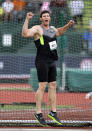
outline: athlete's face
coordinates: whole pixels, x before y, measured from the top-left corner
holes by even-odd
[[[50,14],[48,13],[44,13],[41,18],[42,23],[43,25],[48,26],[50,22]]]

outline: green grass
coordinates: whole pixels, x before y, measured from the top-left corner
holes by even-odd
[[[33,89],[31,88],[18,88],[14,87],[16,88],[12,87],[14,88],[8,88],[10,87],[5,88],[1,87],[3,88],[0,87],[0,91],[4,90],[7,91],[33,91]]]
[[[4,107],[0,106],[0,110],[3,110],[1,109],[6,110],[18,110],[31,109],[35,109],[35,106],[29,106],[17,105],[5,105],[3,106]]]
[[[57,105],[56,107],[60,109],[61,107],[61,109],[64,108],[68,109],[71,108],[75,108],[75,106],[73,105]]]
[[[1,110],[23,110],[28,109],[26,110],[31,109],[35,109],[37,107],[34,105],[4,105],[2,106],[1,104],[0,109]],[[57,105],[57,107],[56,105],[57,109],[64,109],[75,108],[75,106],[71,105]],[[42,109],[49,109],[49,106],[42,106]]]

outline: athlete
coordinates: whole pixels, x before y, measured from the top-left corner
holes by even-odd
[[[85,99],[91,99],[92,97],[92,92],[88,92],[87,94],[86,92]]]
[[[43,98],[44,93],[47,83],[48,85],[48,94],[50,105],[50,112],[48,115],[48,117],[52,119],[56,123],[60,125],[62,125],[58,117],[56,110],[56,61],[58,60],[57,47],[57,37],[62,35],[68,28],[74,24],[74,21],[72,20],[68,21],[70,22],[63,27],[57,28],[56,28],[53,26],[48,25],[50,24],[51,17],[50,16],[50,12],[46,10],[45,10],[40,13],[40,17],[41,25],[36,25],[29,29],[28,30],[28,26],[29,20],[35,15],[31,12],[27,13],[27,14],[22,30],[22,36],[25,37],[34,37],[34,42],[37,49],[37,51],[35,63],[37,71],[38,79],[39,83],[39,87],[36,93],[36,113],[34,113],[35,118],[39,121],[39,123],[43,126],[47,125],[42,113],[41,106],[41,105]]]

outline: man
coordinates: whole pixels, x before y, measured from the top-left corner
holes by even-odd
[[[86,92],[85,99],[91,99],[92,97],[92,92],[88,92],[87,94]]]
[[[43,99],[44,91],[46,87],[47,83],[49,88],[48,90],[48,94],[50,103],[50,108],[51,112],[48,115],[48,117],[54,120],[57,124],[61,125],[61,123],[57,115],[56,110],[56,63],[55,63],[58,58],[57,51],[57,42],[56,37],[61,36],[73,23],[74,25],[74,21],[70,20],[70,22],[66,25],[64,27],[56,28],[52,26],[49,26],[50,20],[50,12],[46,10],[43,10],[40,15],[40,19],[42,23],[41,25],[36,25],[29,29],[28,30],[28,25],[29,21],[34,15],[34,14],[30,12],[28,13],[27,14],[22,30],[22,36],[25,37],[34,37],[34,41],[37,48],[37,53],[35,63],[36,66],[39,83],[39,87],[36,93],[36,113],[34,114],[36,118],[43,127],[44,125],[45,127],[46,123],[43,117],[41,109],[41,104]]]
[[[84,1],[82,0],[71,0],[69,6],[71,10],[71,14],[76,24],[78,24],[78,19],[82,27],[83,23],[83,17],[84,5]]]
[[[89,55],[92,55],[92,27],[88,27],[90,28],[85,32],[83,34],[83,40],[84,44],[83,42],[84,46],[85,48],[86,46],[86,49]]]
[[[14,13],[13,11],[14,17],[14,21],[18,21],[16,20],[20,21],[23,20],[24,15],[24,11],[26,4],[27,3],[23,0],[13,0],[14,8]]]
[[[2,7],[4,12],[4,21],[7,22],[10,15],[10,20],[13,20],[13,15],[14,5],[12,1],[10,0],[4,0],[6,1],[2,3]]]

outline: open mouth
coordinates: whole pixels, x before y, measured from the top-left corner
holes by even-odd
[[[48,20],[45,20],[45,22],[48,22]]]

